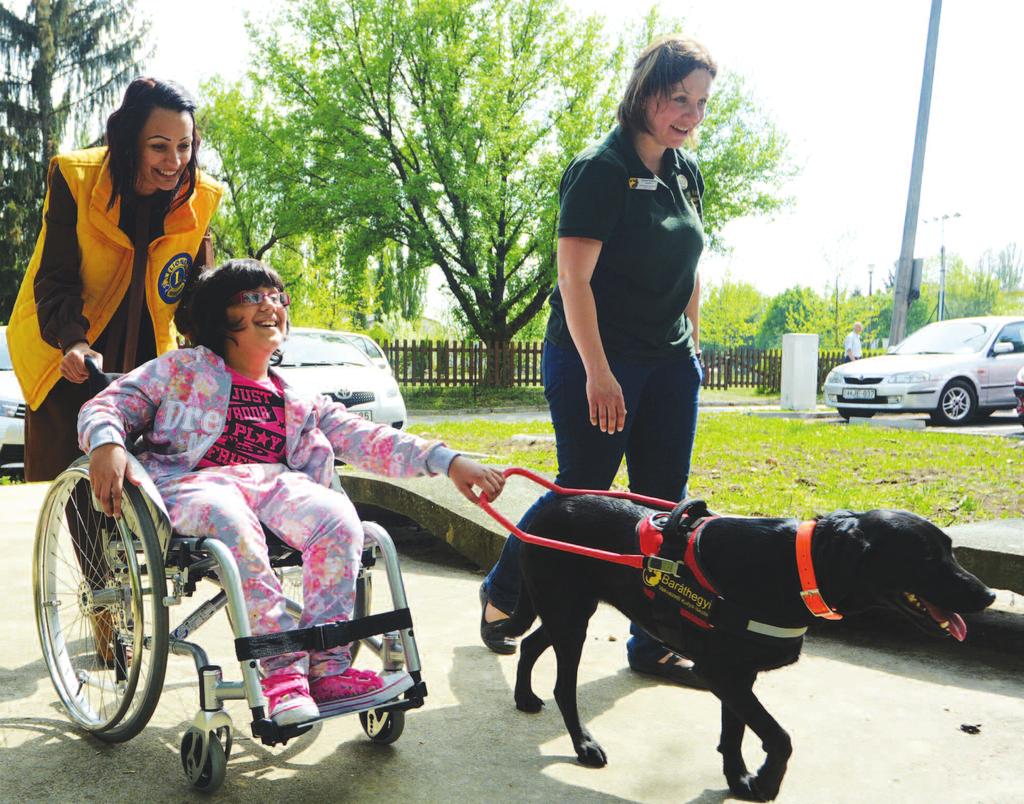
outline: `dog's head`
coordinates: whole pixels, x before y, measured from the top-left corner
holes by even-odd
[[[838,512],[822,519],[818,525],[824,531],[830,531],[843,542],[852,543],[861,554],[857,562],[844,562],[853,572],[852,577],[843,577],[843,569],[830,561],[829,572],[839,576],[844,593],[840,609],[849,613],[880,604],[898,610],[924,631],[963,640],[966,634],[966,627],[959,612],[980,612],[994,601],[995,595],[983,582],[959,565],[953,555],[951,539],[940,529],[921,517],[906,511],[878,509],[858,514]]]

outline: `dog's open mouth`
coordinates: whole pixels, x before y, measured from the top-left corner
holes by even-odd
[[[948,634],[958,641],[964,641],[967,630],[966,625],[962,617],[955,612],[947,611],[912,593],[904,592],[898,597],[901,603],[900,608],[909,614],[914,621],[929,631],[940,630]]]

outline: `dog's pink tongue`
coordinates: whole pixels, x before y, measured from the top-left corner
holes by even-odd
[[[960,615],[955,612],[947,612],[922,599],[922,601],[929,613],[937,623],[948,623],[948,631],[952,637],[961,642],[965,639],[967,631],[966,624]]]

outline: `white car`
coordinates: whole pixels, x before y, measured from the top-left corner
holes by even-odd
[[[391,373],[393,372],[386,355],[377,342],[365,334],[344,332],[343,334],[359,348],[370,360],[374,365]]]
[[[387,424],[400,429],[405,425],[407,418],[406,408],[398,385],[390,372],[379,368],[343,333],[326,330],[296,327],[292,329],[282,348],[283,358],[275,368],[288,383],[303,392],[324,394],[344,404],[351,412],[373,421]]]
[[[24,423],[26,406],[22,392],[15,376],[6,340],[6,327],[0,327],[0,472],[22,471],[24,458]]]
[[[871,416],[879,412],[928,412],[937,424],[958,425],[1000,409],[1014,409],[1017,403],[1013,389],[1015,377],[1024,365],[1024,316],[989,316],[948,320],[930,324],[915,332],[885,355],[842,364],[829,372],[824,384],[825,403],[836,407],[840,416]]]

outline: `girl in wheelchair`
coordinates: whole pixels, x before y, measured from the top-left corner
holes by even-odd
[[[356,416],[325,396],[309,397],[296,392],[271,369],[271,359],[287,337],[289,297],[277,272],[252,259],[233,260],[200,276],[185,302],[193,347],[169,352],[120,377],[81,408],[78,425],[81,448],[90,456],[89,469],[93,491],[107,515],[119,516],[124,482],[138,483],[127,464],[128,444],[161,493],[174,530],[188,536],[217,538],[229,547],[238,565],[252,631],[255,636],[352,618],[356,579],[363,547],[363,530],[354,507],[346,496],[328,489],[336,457],[360,469],[397,477],[446,473],[462,494],[475,503],[476,489],[495,499],[505,484],[501,473],[457,454],[445,446]],[[318,706],[379,689],[383,681],[374,671],[353,669],[348,646],[318,652],[285,654],[261,659],[270,718],[281,727],[317,718]],[[263,525],[302,554],[304,610],[298,623],[288,614],[280,584],[270,565]]]

